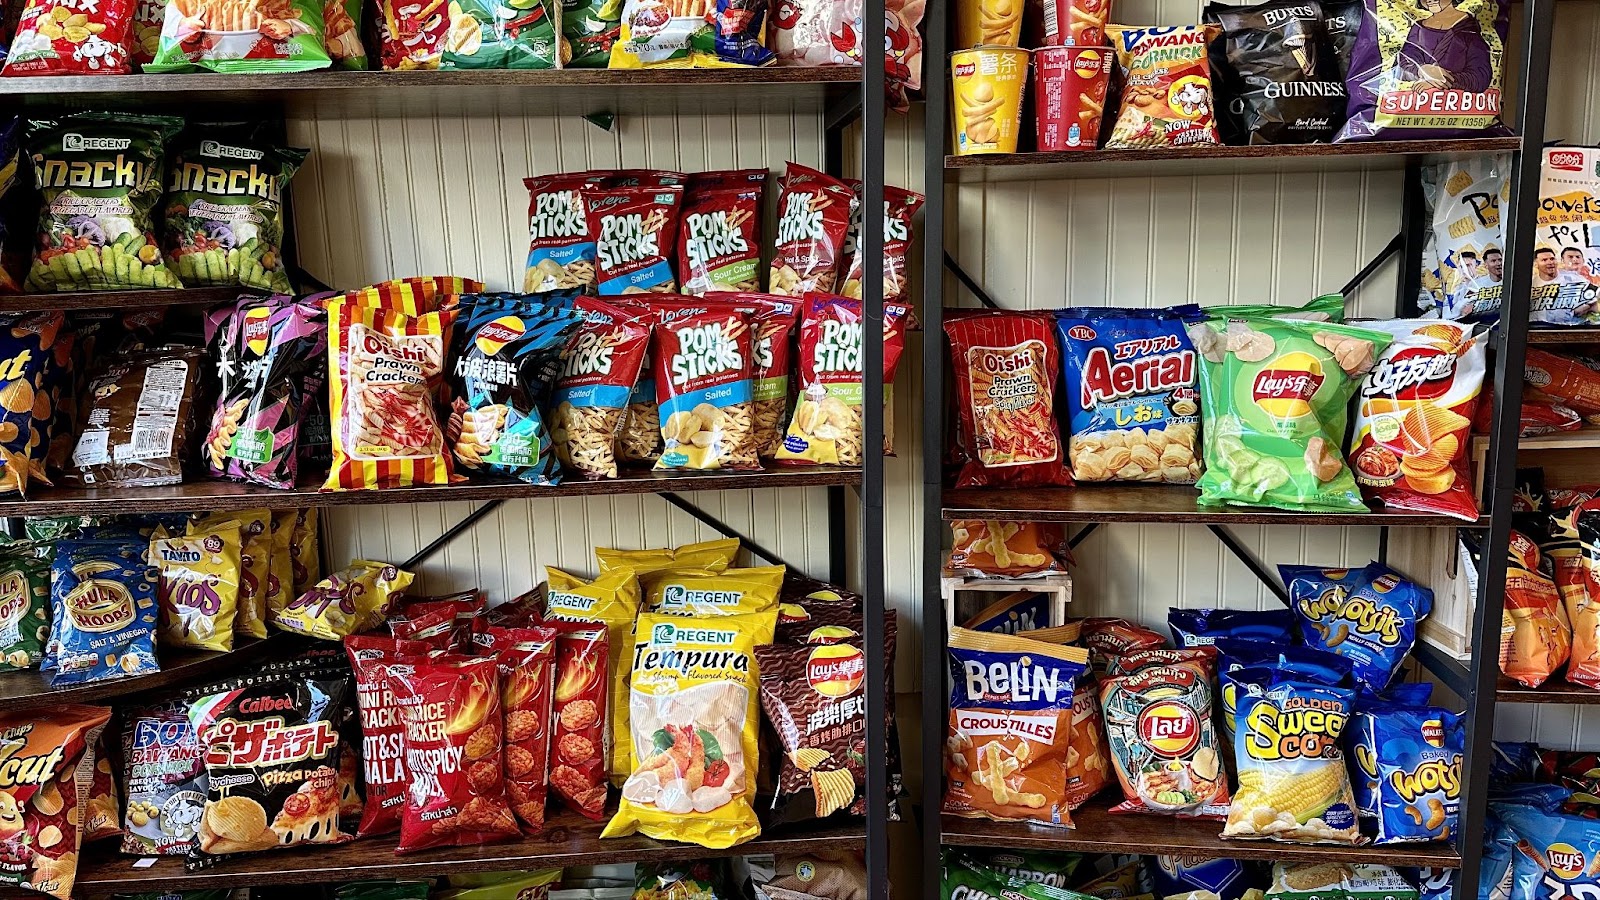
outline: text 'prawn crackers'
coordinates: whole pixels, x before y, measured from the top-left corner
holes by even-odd
[[[1194,817],[1223,818],[1227,814],[1229,794],[1226,768],[1222,765],[1212,721],[1211,665],[1200,658],[1164,663],[1159,654],[1152,657],[1152,665],[1101,680],[1099,692],[1112,759],[1126,800],[1112,809],[1118,812],[1152,812]]]
[[[946,813],[969,818],[1030,822],[1072,828],[1067,764],[1073,716],[1072,707],[1075,681],[1088,665],[1088,652],[1082,648],[1048,644],[1023,637],[953,628],[949,642],[949,664],[953,682],[945,759],[947,783],[943,807]]]

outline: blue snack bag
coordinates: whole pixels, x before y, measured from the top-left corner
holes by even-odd
[[[1419,893],[1419,900],[1451,900],[1456,870],[1439,867],[1408,867],[1400,871],[1417,886]]]
[[[158,614],[156,570],[147,563],[147,544],[94,541],[65,541],[58,543],[51,569],[52,604],[57,613],[52,639],[55,667],[52,688],[160,671],[154,652]]]
[[[1290,607],[1300,621],[1302,641],[1315,647],[1328,633],[1328,624],[1337,613],[1351,591],[1361,584],[1363,569],[1326,568],[1306,565],[1278,565],[1279,574],[1290,596]]]
[[[1432,610],[1433,592],[1405,578],[1388,566],[1374,562],[1363,569],[1363,583],[1352,591],[1337,613],[1327,624],[1327,637],[1307,642],[1312,646],[1334,652],[1351,659],[1355,679],[1373,690],[1380,691],[1387,687],[1415,643],[1420,623]]]
[[[1364,686],[1358,689],[1358,707],[1373,703],[1383,703],[1402,706],[1426,706],[1431,699],[1433,684],[1428,682],[1396,682],[1381,691],[1374,691]]]
[[[1155,866],[1150,867],[1158,897],[1187,894],[1198,891],[1214,894],[1220,900],[1239,900],[1248,889],[1256,886],[1246,862],[1229,858],[1216,858],[1194,855],[1155,855]]]
[[[1176,647],[1215,645],[1220,637],[1252,641],[1290,643],[1294,632],[1295,614],[1288,609],[1259,611],[1219,609],[1189,609],[1169,608],[1168,623]]]
[[[1301,646],[1282,646],[1254,641],[1223,638],[1217,641],[1216,647],[1219,653],[1218,680],[1224,711],[1223,720],[1225,728],[1231,739],[1235,725],[1235,717],[1241,692],[1249,696],[1253,684],[1247,682],[1242,684],[1233,678],[1233,674],[1247,668],[1266,666],[1304,680],[1336,686],[1347,684],[1351,678],[1351,665],[1349,661],[1332,653]]]
[[[1051,595],[1034,592],[1027,592],[1006,596],[984,608],[965,622],[961,623],[961,627],[977,631],[1016,634],[1050,627]]]
[[[1600,857],[1600,821],[1541,810],[1535,807],[1515,804],[1494,804],[1495,812],[1522,843],[1521,852],[1512,849],[1512,900],[1559,900],[1594,896],[1600,889],[1600,876],[1595,875]]]
[[[1358,708],[1351,728],[1350,749],[1354,760],[1353,785],[1364,828],[1375,834],[1376,843],[1424,842],[1445,839],[1456,829],[1460,798],[1460,774],[1465,742],[1464,724],[1456,713],[1437,707],[1406,707],[1379,704]]]

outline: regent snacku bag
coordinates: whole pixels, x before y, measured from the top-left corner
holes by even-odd
[[[43,198],[33,262],[24,288],[38,292],[176,288],[182,285],[164,261],[155,236],[152,213],[163,188],[164,145],[183,125],[178,118],[123,113],[79,112],[57,118],[30,121],[27,143],[34,162],[35,182]],[[82,187],[75,184],[84,166],[103,167],[111,173],[109,186]]]
[[[168,0],[155,59],[143,68],[146,73],[186,72],[198,68],[224,73],[276,73],[306,71],[330,67],[331,61],[324,37],[325,27],[323,0]]]
[[[487,0],[451,0],[448,7],[450,24],[440,65],[440,69],[558,69],[561,53],[560,0],[508,0],[504,3]]]
[[[281,147],[257,138],[258,126],[241,124],[198,126],[187,130],[177,139],[166,196],[163,250],[187,287],[246,287],[286,294],[292,291],[281,254],[285,225],[282,203],[283,189],[310,151]]]

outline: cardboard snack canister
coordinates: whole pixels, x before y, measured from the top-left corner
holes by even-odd
[[[1028,51],[1014,47],[994,47],[986,46],[953,52],[951,57],[954,146],[957,155],[1016,152],[1021,116],[1021,108],[1028,70]]]
[[[1114,57],[1113,51],[1106,47],[1040,47],[1034,52],[1037,151],[1095,150],[1097,146]]]
[[[959,0],[957,7],[957,47],[962,48],[974,48],[982,46],[998,46],[1015,47],[1020,45],[1025,0]]]

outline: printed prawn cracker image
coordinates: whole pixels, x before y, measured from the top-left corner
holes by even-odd
[[[146,73],[177,73],[202,69],[224,73],[272,73],[305,71],[330,67],[331,59],[324,35],[326,27],[323,0],[173,0],[167,3],[160,41],[154,60],[143,67]]]

